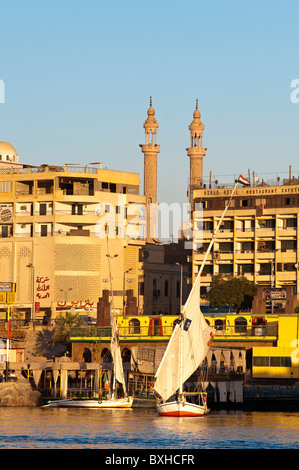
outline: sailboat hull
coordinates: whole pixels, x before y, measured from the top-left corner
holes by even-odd
[[[161,404],[157,406],[157,410],[160,416],[181,417],[200,417],[208,414],[210,410],[204,405],[198,405],[193,403],[173,401],[174,402],[166,402]]]
[[[125,398],[116,399],[98,400],[78,400],[66,399],[51,401],[47,404],[43,406],[43,408],[48,407],[71,408],[103,408],[101,409],[110,408],[118,409],[125,408],[132,408],[133,401],[132,397],[127,397]]]

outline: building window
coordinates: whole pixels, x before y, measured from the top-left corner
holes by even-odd
[[[140,334],[140,321],[137,319],[131,319],[129,322],[129,334]]]
[[[72,215],[83,215],[83,205],[81,204],[72,204]]]
[[[297,243],[296,240],[283,240],[281,243],[281,250],[282,252],[291,251],[295,251],[297,247]]]
[[[157,279],[153,279],[153,297],[159,297],[160,294],[160,290],[157,289]]]
[[[269,365],[269,357],[254,357],[253,360],[253,366],[260,367],[268,367]]]
[[[164,285],[164,296],[167,297],[169,296],[169,280],[165,280]]]
[[[47,204],[45,203],[41,203],[39,207],[39,215],[46,215],[47,213]]]
[[[213,229],[213,221],[203,221],[203,230],[206,231],[212,231]]]
[[[47,229],[48,229],[47,225],[41,225],[41,236],[47,236]]]
[[[2,226],[1,229],[1,237],[3,238],[7,238],[8,236],[8,226]]]
[[[140,281],[142,282],[139,282],[139,295],[144,296],[144,281]]]
[[[216,330],[223,330],[225,325],[224,320],[218,319],[217,319],[215,321],[215,326]]]
[[[233,265],[231,264],[221,264],[223,265],[219,265],[219,274],[232,274],[233,272]]]
[[[162,336],[163,334],[163,332],[162,319],[160,318],[157,319],[151,318],[149,324],[149,330],[148,332],[149,336]]]
[[[240,317],[235,320],[235,332],[238,333],[246,332],[247,330],[247,321],[244,317]]]
[[[286,357],[272,356],[274,357],[270,357],[270,367],[291,367],[291,357]]]

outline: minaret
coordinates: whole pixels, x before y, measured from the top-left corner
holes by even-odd
[[[147,112],[148,116],[144,124],[145,134],[145,144],[140,146],[144,155],[144,195],[146,199],[147,219],[147,239],[149,239],[156,236],[156,225],[154,213],[156,213],[155,209],[157,201],[157,155],[160,151],[160,146],[156,143],[158,124],[155,117],[155,111],[152,105],[152,97],[150,97],[150,106]]]
[[[189,195],[189,200],[191,203],[191,196],[194,189],[202,188],[203,168],[203,157],[205,154],[206,149],[202,147],[202,143],[203,131],[205,128],[200,119],[201,115],[198,109],[198,100],[196,100],[196,109],[193,114],[193,120],[189,127],[190,131],[190,147],[186,149],[187,153],[190,158],[190,172]]]

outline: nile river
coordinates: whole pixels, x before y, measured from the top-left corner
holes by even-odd
[[[175,418],[159,417],[154,409],[108,410],[98,410],[39,408],[0,408],[0,449],[9,449],[144,449],[299,449],[299,412],[257,412],[235,411],[214,411],[202,418]]]

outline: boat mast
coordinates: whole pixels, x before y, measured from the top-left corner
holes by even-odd
[[[215,238],[220,227],[222,223],[224,217],[232,199],[236,189],[239,181],[237,180],[233,189],[230,197],[223,212],[218,224],[217,225],[214,232],[208,248],[206,252],[203,260],[196,278],[188,298],[189,298],[191,297],[191,294],[195,287],[195,286],[200,279],[201,274],[203,270],[205,263],[214,243]],[[184,310],[187,303],[188,303],[188,299],[184,307]]]
[[[109,267],[110,287],[111,295],[110,312],[110,316],[111,334],[112,332],[111,339],[111,346],[116,340],[116,323],[114,307],[113,293],[112,280],[113,280],[112,273],[112,264],[111,260],[119,255],[117,255],[111,256],[110,254],[106,254],[109,260]],[[112,392],[112,396],[113,400],[115,398],[116,376],[116,364],[114,359],[113,362],[113,381]],[[112,355],[112,360],[113,358],[113,353]]]
[[[180,353],[179,351],[180,357],[180,370],[179,393],[179,397],[182,397],[183,389],[183,380],[182,382],[183,370],[183,329],[185,317],[185,308],[195,286],[199,280],[207,258],[211,250],[217,233],[220,227],[224,217],[232,199],[238,184],[238,180],[237,180],[234,187],[230,197],[214,232],[210,243],[200,268],[193,286],[186,303],[181,313],[180,324]]]
[[[180,330],[180,365],[179,384],[179,399],[183,398],[182,397],[183,389],[183,328],[185,315],[184,317],[183,313],[181,317]]]

